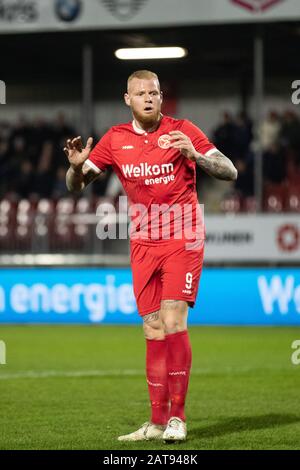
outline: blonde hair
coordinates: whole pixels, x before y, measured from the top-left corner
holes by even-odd
[[[130,82],[135,78],[140,79],[156,79],[158,82],[159,84],[159,80],[157,74],[148,70],[139,70],[134,72],[128,77],[127,84],[127,90],[128,90]]]

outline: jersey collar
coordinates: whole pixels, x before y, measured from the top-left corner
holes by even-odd
[[[133,130],[137,133],[141,135],[145,134],[146,132],[146,131],[142,129],[137,126],[135,121],[133,118],[132,124]],[[162,122],[163,116],[164,118],[163,114],[161,114],[161,118],[160,123],[158,128],[159,128]]]
[[[134,119],[133,118],[132,124],[134,131],[139,134],[143,134],[147,131],[145,131],[137,126]]]

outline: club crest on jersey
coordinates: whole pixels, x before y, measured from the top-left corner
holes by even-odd
[[[163,134],[165,135],[161,135],[158,140],[158,146],[163,149],[168,149],[170,146],[170,136],[167,134]]]

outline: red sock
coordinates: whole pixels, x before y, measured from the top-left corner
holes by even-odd
[[[174,416],[178,417],[184,421],[186,420],[184,410],[185,404],[185,400],[188,388],[189,379],[191,364],[191,347],[189,339],[188,331],[184,331],[173,334],[166,335],[167,351],[168,386],[171,403],[171,408],[169,417]]]
[[[151,415],[151,422],[157,424],[164,425],[168,422],[169,408],[168,377],[167,374],[167,346],[165,340],[148,340],[147,338],[146,343],[147,348],[146,353],[146,368],[147,380],[152,412]]]

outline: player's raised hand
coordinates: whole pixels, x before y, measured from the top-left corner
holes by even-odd
[[[194,147],[190,138],[180,131],[170,131],[169,133],[171,142],[170,147],[178,149],[182,154],[190,160],[195,161],[197,153]]]
[[[87,159],[88,159],[90,151],[91,151],[93,142],[93,138],[89,136],[85,147],[83,147],[81,136],[72,139],[68,139],[66,143],[66,147],[63,149],[68,158],[71,167],[76,171],[80,170]]]

